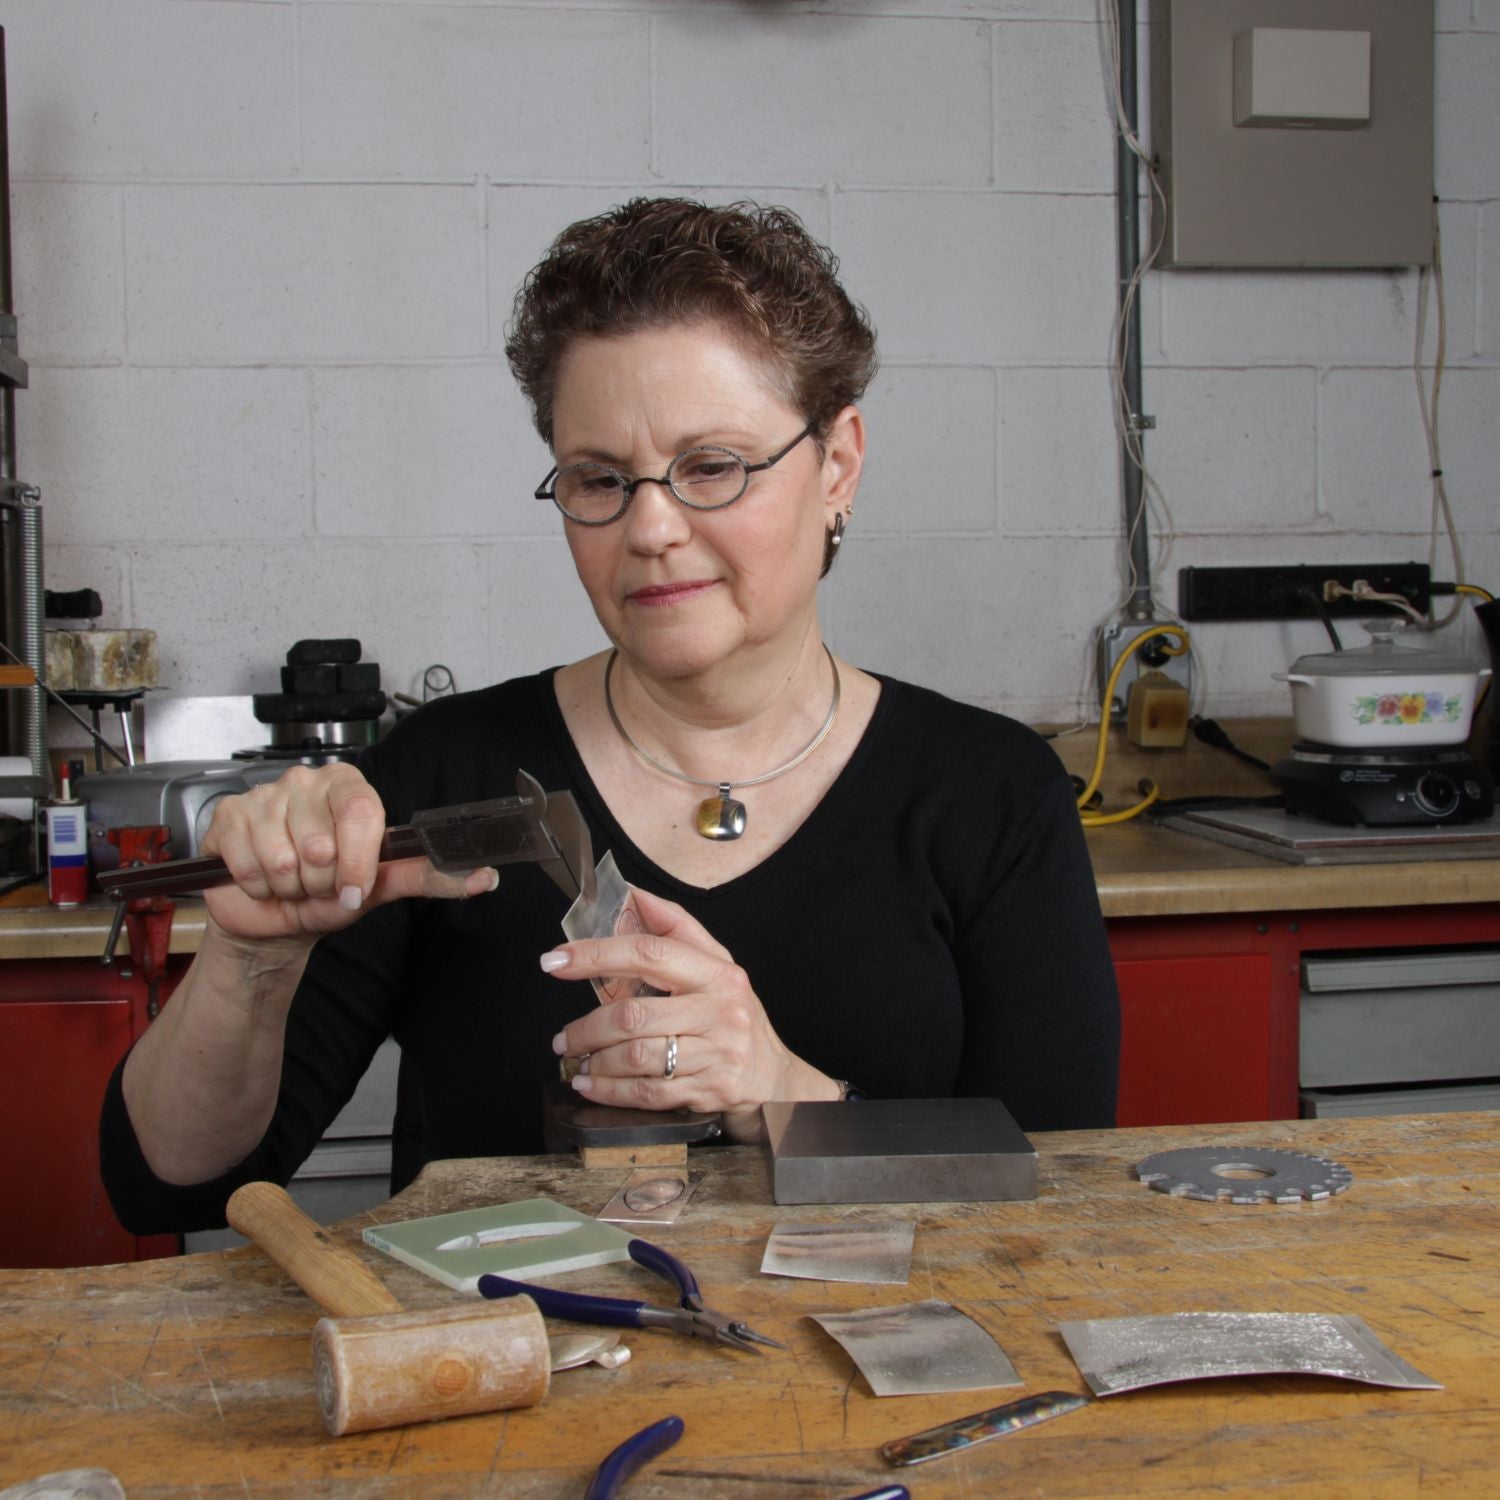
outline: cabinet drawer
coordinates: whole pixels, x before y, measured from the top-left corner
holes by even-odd
[[[1300,1084],[1309,1087],[1473,1079],[1500,1076],[1500,985],[1460,985],[1443,987],[1302,994],[1300,1006]]]
[[[1302,1117],[1331,1118],[1492,1110],[1500,1110],[1500,1083],[1433,1086],[1424,1088],[1330,1093],[1304,1090],[1300,1100]]]

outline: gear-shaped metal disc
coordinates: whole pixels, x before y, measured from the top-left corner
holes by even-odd
[[[1352,1173],[1338,1162],[1303,1153],[1265,1148],[1191,1147],[1159,1152],[1137,1164],[1135,1174],[1155,1191],[1201,1200],[1238,1203],[1316,1201],[1343,1193],[1352,1182]]]

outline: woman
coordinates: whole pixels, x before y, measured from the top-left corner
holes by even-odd
[[[1020,725],[838,661],[822,642],[815,594],[851,517],[866,446],[858,400],[874,369],[873,333],[837,282],[835,260],[783,211],[640,199],[565,231],[521,290],[507,352],[557,464],[536,494],[555,503],[584,589],[612,647],[583,662],[426,706],[353,766],[301,769],[220,807],[203,847],[225,858],[238,884],[210,893],[204,945],[182,986],[112,1082],[103,1124],[106,1177],[120,1217],[142,1231],[220,1222],[226,1194],[253,1175],[286,1179],[305,1158],[387,1034],[403,1047],[394,1186],[431,1158],[541,1150],[541,1088],[561,1055],[582,1061],[573,1088],[596,1103],[722,1111],[731,1139],[754,1139],[763,1102],[873,1096],[998,1095],[1029,1129],[1112,1124],[1119,1027],[1113,977],[1068,779],[1048,748]],[[535,865],[444,878],[421,861],[376,864],[381,830],[423,808],[511,794],[517,768],[576,796],[599,854],[610,848],[636,892],[644,934],[560,943],[564,899]],[[588,978],[623,974],[663,993],[595,1006]]]

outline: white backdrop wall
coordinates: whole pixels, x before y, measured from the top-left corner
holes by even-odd
[[[48,586],[99,588],[108,623],[155,628],[172,693],[270,691],[285,647],[300,636],[359,635],[391,688],[411,690],[427,663],[446,662],[466,688],[569,659],[603,642],[572,576],[556,513],[529,496],[550,463],[503,364],[503,332],[515,286],[562,224],[642,192],[787,203],[842,256],[847,284],[880,328],[884,370],[866,402],[873,442],[852,533],[823,597],[828,638],[850,659],[1034,721],[1075,717],[1090,633],[1120,594],[1120,490],[1108,375],[1114,284],[1113,138],[1097,0],[536,0],[0,0],[9,64],[16,300],[33,385],[16,399],[23,475],[44,488]],[[1314,274],[1154,273],[1143,299],[1149,453],[1177,532],[1156,576],[1169,605],[1179,564],[1426,559],[1430,487],[1413,377],[1416,271]],[[1447,280],[1449,366],[1440,408],[1444,464],[1475,582],[1500,585],[1500,0],[1438,0],[1436,166]],[[1210,712],[1285,712],[1272,671],[1322,640],[1316,625],[1199,628]]]

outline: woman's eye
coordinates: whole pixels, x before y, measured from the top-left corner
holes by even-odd
[[[578,474],[575,479],[575,483],[584,494],[601,495],[617,492],[621,486],[620,476],[609,471],[589,471]]]
[[[683,466],[682,479],[689,483],[699,483],[722,478],[734,473],[740,467],[736,460],[729,458],[706,458],[694,460]]]

